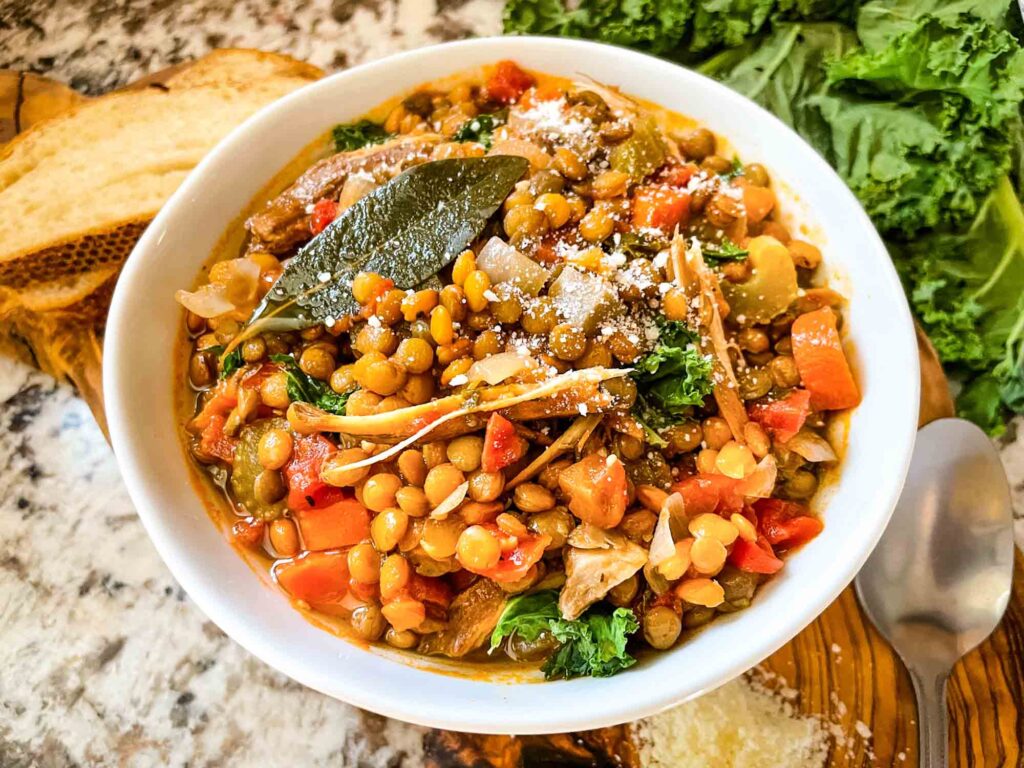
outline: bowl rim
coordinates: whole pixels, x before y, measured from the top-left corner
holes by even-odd
[[[737,676],[779,649],[818,616],[849,584],[877,543],[895,506],[909,466],[916,427],[919,381],[912,319],[901,286],[881,240],[858,201],[826,162],[795,132],[770,113],[724,85],[678,65],[627,49],[588,41],[548,37],[508,36],[478,38],[416,48],[330,75],[265,106],[222,139],[192,171],[155,217],[125,264],[112,299],[104,347],[103,381],[110,438],[126,487],[151,540],[172,573],[201,611],[244,648],[271,666],[307,686],[360,707],[419,725],[485,733],[552,733],[603,727],[647,716],[711,690]],[[840,571],[810,587],[809,600],[795,607],[782,626],[764,634],[750,633],[747,649],[727,662],[685,669],[691,684],[680,683],[666,675],[644,674],[643,664],[619,677],[518,685],[469,679],[453,684],[451,678],[387,659],[386,663],[406,670],[394,674],[409,698],[396,697],[393,685],[383,692],[354,670],[352,679],[309,667],[300,656],[286,652],[244,618],[248,606],[227,605],[220,585],[210,580],[183,542],[177,541],[158,493],[163,479],[147,471],[140,457],[144,444],[156,437],[141,424],[140,414],[126,406],[134,380],[127,336],[138,316],[133,310],[133,286],[140,281],[167,230],[199,194],[222,159],[244,149],[250,133],[273,116],[317,102],[344,86],[385,73],[397,65],[437,59],[453,50],[479,52],[479,62],[520,57],[529,68],[531,54],[558,53],[577,61],[596,54],[615,57],[624,69],[634,66],[669,82],[696,84],[726,105],[736,105],[755,115],[775,132],[785,133],[799,155],[826,179],[853,225],[871,239],[867,250],[879,257],[877,267],[885,291],[899,297],[893,306],[891,343],[901,345],[912,370],[894,386],[906,413],[890,424],[894,440],[887,457],[891,471],[879,481],[882,513],[877,514],[859,552],[836,556]],[[403,84],[383,95],[387,98],[409,87]],[[431,687],[447,693],[443,696],[429,695]],[[292,158],[281,157],[281,168]],[[434,683],[416,675],[429,675]]]

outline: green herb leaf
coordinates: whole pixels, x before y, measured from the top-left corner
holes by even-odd
[[[282,366],[287,378],[287,390],[290,400],[309,403],[327,412],[339,415],[345,415],[346,404],[352,392],[338,394],[331,389],[328,384],[312,377],[303,372],[293,356],[281,354],[270,355],[270,360]]]
[[[503,639],[514,634],[529,642],[536,640],[544,632],[550,632],[561,644],[541,667],[548,679],[587,676],[603,677],[612,675],[634,664],[636,660],[626,650],[628,637],[640,628],[632,611],[621,607],[610,612],[601,607],[593,607],[578,619],[571,621],[562,620],[558,607],[558,593],[555,589],[514,597],[509,601],[491,636],[491,651],[497,648]]]
[[[226,355],[224,355],[224,345],[217,345],[207,349],[207,351],[214,354],[219,358],[220,368],[219,378],[224,379],[229,377],[244,364],[240,349],[236,348]]]
[[[668,247],[669,243],[668,239],[654,236],[641,232],[627,232],[621,234],[617,240],[613,239],[606,241],[611,244],[614,251],[620,252],[631,259],[642,257],[647,258],[654,256],[660,251]]]
[[[543,665],[542,669],[547,679],[560,678],[570,679],[581,676],[608,677],[633,665],[637,660],[626,651],[628,637],[640,628],[633,611],[625,608],[617,608],[611,614],[592,608],[579,619],[570,622],[561,620],[551,623],[551,632],[562,644]]]
[[[491,636],[490,651],[495,650],[504,638],[516,634],[528,642],[534,641],[543,632],[549,630],[550,622],[561,619],[557,604],[558,592],[553,589],[534,593],[517,595],[509,600]]]
[[[294,257],[249,320],[248,326],[234,343],[256,332],[301,329],[355,312],[359,308],[351,293],[352,280],[359,271],[372,271],[392,279],[398,288],[411,289],[441,270],[472,242],[529,166],[525,158],[509,156],[439,160],[415,166],[355,202]]]
[[[632,375],[638,385],[638,418],[655,429],[674,423],[692,406],[702,406],[705,398],[714,388],[711,380],[712,362],[700,352],[698,336],[682,322],[659,319],[660,334],[655,348],[636,363]]]
[[[394,135],[385,131],[381,125],[364,119],[353,123],[336,125],[332,130],[332,137],[336,152],[350,151],[362,148],[370,145],[382,143]]]
[[[702,254],[706,262],[713,265],[725,261],[734,261],[743,260],[749,255],[749,251],[740,247],[726,236],[719,245],[704,245],[702,248]]]
[[[507,122],[508,110],[504,109],[494,113],[479,115],[463,123],[453,136],[453,140],[463,142],[476,142],[482,144],[485,148],[490,149],[493,142],[493,134],[496,129]]]
[[[733,157],[731,169],[719,175],[723,180],[731,180],[739,177],[743,175],[744,167],[739,157]]]

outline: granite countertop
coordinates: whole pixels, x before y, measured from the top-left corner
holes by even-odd
[[[422,729],[366,713],[306,689],[270,669],[233,643],[192,605],[157,556],[131,506],[110,450],[85,405],[69,388],[11,361],[0,360],[0,765],[4,768],[83,766],[176,766],[279,765],[414,768],[422,763]],[[202,0],[178,4],[165,0],[48,0],[24,4],[0,2],[0,66],[33,70],[68,82],[84,92],[98,93],[219,46],[261,47],[289,53],[331,70],[435,41],[499,32],[501,0]],[[1001,450],[1013,483],[1016,508],[1024,509],[1024,441],[1005,440]]]

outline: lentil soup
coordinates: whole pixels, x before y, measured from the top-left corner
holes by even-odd
[[[248,559],[318,623],[364,641],[446,658],[538,663],[549,678],[613,674],[633,664],[638,651],[669,649],[720,614],[742,610],[785,563],[785,554],[813,539],[824,526],[810,505],[842,451],[829,437],[861,397],[841,344],[843,296],[821,284],[821,251],[783,226],[767,168],[729,154],[725,141],[683,117],[631,99],[606,85],[553,78],[505,62],[420,88],[333,132],[289,167],[244,221],[233,225],[195,289],[177,293],[184,310],[180,391],[185,445],[206,487],[216,489],[213,512]]]

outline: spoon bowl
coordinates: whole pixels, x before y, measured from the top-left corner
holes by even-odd
[[[994,445],[978,427],[962,419],[948,418],[933,422],[919,431],[906,484],[892,518],[880,542],[856,578],[856,590],[867,615],[907,665],[918,697],[922,766],[946,766],[946,738],[945,681],[956,662],[986,638],[998,625],[1010,598],[1013,566],[1012,508],[1007,480]]]

